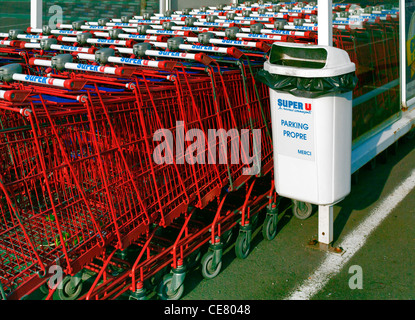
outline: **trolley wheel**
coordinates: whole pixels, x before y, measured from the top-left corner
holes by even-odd
[[[43,294],[48,294],[49,292],[48,280],[46,283],[42,284],[39,288],[40,292]]]
[[[258,213],[256,214],[255,215],[251,217],[250,222],[252,226],[252,230],[256,230],[256,229],[258,225],[259,219],[259,215]]]
[[[189,256],[185,258],[186,263],[184,264],[186,265],[188,269],[193,269],[198,263],[201,259],[201,253],[200,248],[190,254]]]
[[[264,239],[266,239],[270,241],[274,239],[276,237],[277,233],[277,228],[278,216],[274,215],[267,215],[263,224],[262,232]]]
[[[159,286],[158,291],[158,296],[159,296],[161,300],[179,300],[182,296],[184,291],[184,287],[183,283],[176,291],[171,291],[171,286],[173,274],[172,275],[171,273],[164,276]]]
[[[76,300],[80,295],[82,291],[83,285],[83,283],[81,279],[77,285],[74,280],[72,276],[66,276],[63,280],[61,284],[57,289],[58,295],[61,300]]]
[[[144,286],[147,290],[151,291],[155,289],[160,282],[161,282],[164,275],[168,272],[168,268],[166,267],[164,268],[149,278],[145,280],[144,281]]]
[[[222,242],[224,246],[225,247],[229,245],[232,240],[233,234],[233,228],[231,228],[223,233],[221,237]]]
[[[235,253],[238,258],[242,259],[246,259],[250,252],[250,243],[248,240],[247,234],[244,232],[240,232],[240,234],[239,234],[235,244]]]
[[[298,200],[293,200],[293,204],[292,211],[293,213],[298,219],[303,220],[307,219],[312,214],[313,208],[312,204],[306,202],[296,201]]]
[[[216,269],[212,268],[212,264],[214,255],[214,252],[210,251],[209,251],[207,252],[206,252],[201,261],[201,265],[202,269],[201,269],[203,277],[206,279],[212,279],[216,277],[220,272],[222,267],[222,261],[221,261],[217,264]]]

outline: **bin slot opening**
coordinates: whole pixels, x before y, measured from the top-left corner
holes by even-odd
[[[274,45],[271,51],[269,60],[271,64],[293,67],[307,68],[316,69],[321,69],[325,67],[327,60],[327,51],[323,48],[312,48],[314,47],[306,48],[302,47],[296,48],[290,47],[276,46]]]

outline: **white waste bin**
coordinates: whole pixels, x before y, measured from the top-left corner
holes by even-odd
[[[352,91],[356,83],[355,68],[346,51],[334,47],[287,43],[274,43],[264,69],[256,77],[270,87],[270,99],[274,152],[274,169],[276,190],[279,195],[296,200],[319,205],[331,205],[341,200],[349,194],[351,189],[352,112]]]

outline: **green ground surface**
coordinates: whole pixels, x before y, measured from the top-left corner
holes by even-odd
[[[123,15],[128,13],[139,14],[141,7],[153,11],[158,9],[158,0],[152,0],[148,1],[126,0],[100,1],[90,0],[63,0],[57,1],[43,0],[43,24],[48,24],[50,19],[54,17],[56,11],[52,10],[50,13],[51,6],[58,6],[62,7],[63,19],[62,23],[69,23],[73,21],[82,19],[87,20],[96,20],[102,17],[116,17],[120,18]],[[30,0],[21,0],[9,1],[0,1],[1,6],[0,17],[0,32],[7,32],[13,28],[25,29],[30,26]]]

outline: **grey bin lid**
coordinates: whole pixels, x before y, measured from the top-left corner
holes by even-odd
[[[341,49],[335,47],[314,45],[294,43],[274,43],[271,49],[268,61],[265,62],[264,69],[271,74],[303,78],[315,78],[332,77],[347,74],[355,71],[355,64],[351,62],[348,53]]]

